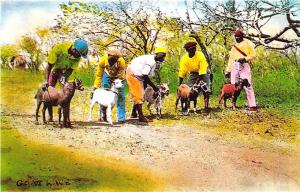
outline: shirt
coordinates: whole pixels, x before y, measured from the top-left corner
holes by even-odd
[[[207,73],[208,64],[205,57],[202,52],[198,51],[197,50],[195,54],[191,59],[187,53],[181,58],[179,66],[179,71],[178,75],[180,78],[184,78],[188,73],[194,72],[198,72],[200,76]]]
[[[81,60],[81,58],[76,58],[72,56],[68,53],[69,48],[73,45],[73,42],[63,42],[65,43],[60,43],[55,45],[50,51],[48,56],[47,59],[46,59],[49,64],[53,65],[52,70],[59,69],[65,70],[69,68],[75,69],[78,67],[79,63]]]
[[[136,76],[140,77],[144,75],[148,75],[150,77],[154,76],[155,72],[155,69],[157,64],[155,60],[155,55],[142,55],[144,56],[140,56],[134,59],[128,67],[132,70],[132,73]]]
[[[117,61],[114,65],[111,66],[108,61],[108,55],[106,54],[100,58],[100,60],[97,66],[97,68],[95,76],[94,87],[98,88],[101,86],[102,82],[102,77],[104,72],[108,74],[107,75],[113,78],[117,78],[123,80],[125,79],[125,74],[126,66],[125,59],[124,61],[123,57],[119,57]]]
[[[248,60],[252,60],[255,56],[255,52],[254,45],[250,40],[246,39],[245,38],[242,42],[238,43],[235,44],[236,48],[237,47],[247,55],[246,57],[241,54],[235,47],[232,47],[230,52],[228,64],[225,71],[230,72],[232,68],[232,64],[233,62],[238,60],[241,58],[246,58],[247,62]]]

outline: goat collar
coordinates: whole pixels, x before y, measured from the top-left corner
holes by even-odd
[[[112,90],[108,88],[104,88],[104,90],[110,91],[114,93],[119,96],[119,93],[116,91]]]

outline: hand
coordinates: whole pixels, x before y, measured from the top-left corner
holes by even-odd
[[[50,84],[46,81],[42,84],[41,88],[44,92],[45,91],[48,89],[49,85]]]
[[[225,74],[225,78],[230,78],[231,74],[230,72],[226,72]]]
[[[245,58],[242,58],[238,59],[238,62],[242,64],[247,62]]]
[[[154,85],[153,89],[156,93],[157,92],[160,90],[155,86]]]
[[[66,84],[66,77],[65,76],[61,76],[60,81],[61,84],[64,85]]]

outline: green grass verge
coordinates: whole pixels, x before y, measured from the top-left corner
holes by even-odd
[[[149,172],[140,170],[139,168],[122,161],[105,158],[100,159],[78,154],[69,150],[63,148],[51,146],[44,144],[37,144],[22,137],[15,128],[10,127],[9,122],[12,120],[11,117],[2,117],[1,122],[1,191],[30,190],[30,191],[59,190],[102,191],[152,191],[156,189],[160,186],[161,179],[157,178]]]

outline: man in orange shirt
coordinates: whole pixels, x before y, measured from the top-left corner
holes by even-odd
[[[245,90],[247,95],[248,106],[248,110],[252,111],[256,111],[257,110],[256,101],[252,84],[251,79],[251,70],[250,65],[254,59],[255,57],[255,52],[254,45],[250,40],[246,39],[244,39],[244,33],[239,29],[237,29],[234,34],[236,40],[236,44],[231,48],[228,65],[227,65],[225,77],[230,77],[231,84],[235,84],[238,83],[239,79],[247,79],[250,84],[250,86],[248,87],[244,87]]]

